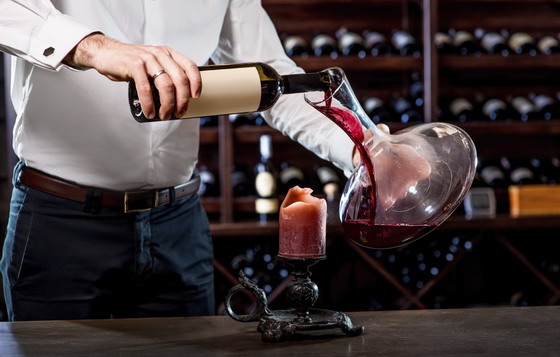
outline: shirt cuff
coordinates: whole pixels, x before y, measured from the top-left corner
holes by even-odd
[[[31,45],[30,55],[45,67],[54,70],[58,70],[64,66],[61,62],[68,53],[85,37],[95,32],[99,32],[99,30],[89,28],[76,22],[69,16],[62,14],[56,14],[58,15],[48,16],[40,30],[34,35]]]

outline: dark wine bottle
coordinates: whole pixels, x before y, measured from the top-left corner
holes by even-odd
[[[316,173],[320,183],[322,192],[325,194],[327,205],[327,222],[332,223],[339,222],[339,214],[340,192],[340,180],[334,169],[328,166],[321,166],[316,169]]]
[[[395,30],[392,35],[391,42],[393,46],[401,55],[406,56],[412,56],[417,57],[421,56],[422,52],[420,45],[416,41],[414,37],[408,32],[404,30]]]
[[[255,210],[259,217],[260,222],[263,223],[272,220],[277,216],[279,208],[279,204],[277,182],[275,171],[271,160],[272,156],[272,140],[270,135],[261,135],[260,140],[260,159],[255,168],[255,189],[256,193]]]
[[[509,175],[509,179],[510,183],[514,185],[518,185],[537,184],[538,182],[537,178],[534,172],[531,167],[530,163],[526,160],[520,159],[512,159],[508,157],[504,156],[500,159],[503,168],[507,171]]]
[[[231,183],[233,195],[234,197],[249,196],[251,193],[251,185],[247,173],[247,169],[245,166],[237,164],[233,166],[231,177]]]
[[[510,35],[508,42],[509,46],[513,49],[515,53],[520,54],[526,54],[532,56],[536,56],[539,52],[536,42],[533,36],[525,32],[516,32]]]
[[[542,36],[544,37],[540,38],[537,44],[537,48],[539,49],[542,54],[548,55],[560,53],[560,45],[559,41],[555,38],[551,36]]]
[[[424,84],[422,80],[421,76],[418,72],[414,72],[411,76],[411,81],[409,91],[410,97],[415,106],[420,110],[423,108],[424,102]]]
[[[330,76],[325,72],[281,75],[272,67],[263,63],[242,63],[240,64],[203,66],[199,67],[202,80],[203,90],[199,98],[189,100],[188,109],[184,115],[179,118],[172,116],[171,119],[181,119],[230,114],[256,112],[266,110],[273,106],[282,94],[299,93],[310,91],[327,91],[329,87]],[[152,122],[161,120],[156,115],[156,119],[147,119],[142,111],[135,84],[132,80],[129,84],[129,103],[132,115],[138,122]],[[159,95],[152,81],[152,88],[156,110],[156,114],[160,106]]]
[[[287,55],[291,57],[294,56],[308,56],[310,53],[310,47],[306,40],[302,36],[296,35],[289,35],[284,38],[283,43],[284,49]]]
[[[386,55],[392,53],[392,49],[386,38],[382,33],[375,31],[363,31],[364,44],[370,55],[375,56]]]
[[[479,162],[479,169],[480,177],[485,184],[490,187],[495,188],[502,188],[508,186],[508,181],[504,170],[501,165],[497,160],[488,159],[484,160],[482,158]]]
[[[218,117],[214,116],[211,116],[207,117],[201,117],[200,120],[200,127],[216,127],[218,124]]]
[[[384,123],[393,121],[394,119],[392,114],[381,99],[377,97],[367,97],[363,103],[363,107],[365,111],[371,119],[374,124]]]
[[[335,38],[329,35],[325,34],[319,34],[314,36],[311,42],[311,46],[313,53],[317,56],[328,56],[333,59],[338,57],[337,42]]]
[[[560,106],[551,96],[544,94],[534,95],[536,94],[531,94],[530,97],[534,104],[536,109],[540,114],[541,119],[550,120],[554,118],[560,118]]]
[[[538,119],[540,118],[539,112],[531,101],[527,98],[523,96],[516,96],[511,99],[511,106],[515,109],[518,114],[521,121],[526,121]]]
[[[463,30],[453,31],[453,41],[456,53],[460,55],[476,55],[486,52],[477,42],[473,34],[467,31]]]
[[[455,53],[455,48],[453,44],[453,40],[451,36],[447,33],[443,32],[436,32],[434,36],[434,43],[439,53],[444,54],[450,54]]]
[[[251,112],[253,113],[244,113],[232,114],[228,116],[230,122],[235,126],[240,126],[253,125],[255,124],[255,120],[259,115],[260,117],[260,113],[256,112]]]
[[[280,167],[279,179],[280,179],[281,188],[280,193],[287,193],[289,189],[295,186],[306,187],[306,182],[304,173],[301,168],[290,164],[286,162],[283,162]]]
[[[399,97],[394,100],[393,104],[393,108],[398,117],[401,122],[406,124],[411,123],[417,123],[422,121],[422,114],[414,104],[408,99],[404,97]]]
[[[491,98],[484,103],[482,107],[482,112],[487,119],[494,121],[500,121],[510,119],[510,113],[507,105],[503,100],[496,98]]]
[[[198,165],[198,174],[200,177],[201,182],[198,191],[198,195],[204,197],[214,197],[219,196],[219,186],[217,181],[216,176],[206,165]]]
[[[449,111],[453,119],[460,122],[468,122],[476,119],[476,115],[473,104],[467,99],[462,97],[460,97],[452,100],[449,105]]]
[[[338,39],[338,46],[341,54],[348,56],[357,56],[360,58],[365,58],[366,54],[366,50],[362,36],[357,33],[349,31],[345,28],[340,28],[342,29],[337,30],[336,35]]]
[[[507,56],[511,54],[512,50],[507,44],[506,38],[501,34],[497,32],[489,31],[485,31],[481,29],[477,29],[475,32],[476,37],[480,38],[480,43],[483,48],[490,54],[498,54],[503,56]]]

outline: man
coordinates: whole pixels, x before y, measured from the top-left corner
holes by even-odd
[[[156,116],[148,80],[152,77],[161,97],[160,117],[166,119],[187,109],[189,98],[196,98],[202,89],[197,66],[211,61],[215,63],[266,62],[282,74],[302,72],[284,53],[274,27],[258,0],[80,0],[1,0],[0,5],[0,50],[12,54],[12,98],[17,115],[14,131],[14,150],[20,161],[15,170],[10,217],[1,266],[8,313],[10,320],[69,319],[213,314],[212,246],[208,222],[196,195],[197,178],[192,175],[197,162],[199,120],[179,120],[171,122],[140,124],[131,118],[127,102],[127,81],[135,80],[144,112],[150,118]],[[341,130],[306,104],[300,95],[282,97],[264,116],[269,124],[344,170],[352,170],[353,145]],[[136,209],[142,212],[124,212]]]

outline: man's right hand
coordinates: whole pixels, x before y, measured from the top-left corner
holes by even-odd
[[[63,62],[72,67],[82,69],[94,68],[101,74],[114,81],[127,81],[134,80],[145,117],[151,119],[155,118],[155,107],[149,79],[162,70],[162,74],[154,78],[154,83],[159,93],[161,105],[158,115],[163,120],[168,120],[172,114],[179,117],[187,110],[189,98],[196,98],[200,95],[202,83],[199,70],[195,62],[170,47],[162,46],[152,46],[125,44],[112,39],[98,33],[94,33],[84,38],[65,58]]]

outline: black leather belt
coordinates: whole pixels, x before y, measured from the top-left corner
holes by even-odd
[[[169,188],[153,190],[121,191],[106,190],[97,188],[81,186],[49,175],[37,170],[27,167],[23,167],[19,179],[20,182],[30,187],[59,197],[93,206],[120,209],[127,213],[146,211],[156,207],[166,205],[172,202],[176,199],[184,198],[197,192],[200,185],[200,177],[196,176],[186,183]]]

